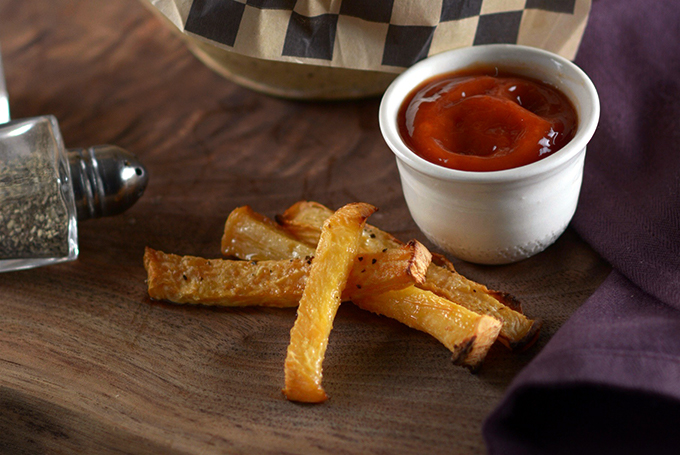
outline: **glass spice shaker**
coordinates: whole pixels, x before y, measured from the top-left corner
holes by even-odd
[[[0,125],[0,272],[24,269],[77,259],[78,253],[77,221],[122,213],[136,202],[145,190],[148,180],[148,173],[134,155],[118,147],[105,145],[85,149],[65,150],[57,121],[52,115],[11,121]]]
[[[133,205],[143,193],[148,181],[147,172],[134,155],[118,147],[107,145],[66,151],[56,117],[46,116],[10,121],[9,106],[1,55],[0,57],[0,272],[24,269],[77,259],[78,253],[78,240],[77,221],[119,214]]]

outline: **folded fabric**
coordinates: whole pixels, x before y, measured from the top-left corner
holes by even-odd
[[[595,0],[576,62],[591,76],[601,97],[602,111],[600,125],[588,149],[583,187],[573,227],[614,268],[612,273],[513,382],[502,402],[487,420],[483,431],[489,454],[571,454],[680,453],[680,436],[676,426],[680,418],[680,1]]]
[[[487,422],[484,429],[489,452],[493,454],[627,454],[676,454],[680,448],[680,433],[677,429],[680,413],[680,318],[677,310],[661,303],[632,284],[615,270],[587,303],[582,306],[558,332],[533,362],[518,375],[504,401]]]

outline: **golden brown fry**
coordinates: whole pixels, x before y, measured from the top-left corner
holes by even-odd
[[[290,260],[252,261],[213,259],[168,254],[146,247],[144,262],[148,277],[148,290],[150,298],[178,303],[230,306],[242,306],[251,305],[277,307],[295,307],[299,303],[310,268],[311,260],[294,259]],[[415,241],[401,247],[383,252],[359,255],[354,261],[342,300],[403,288],[424,281],[430,258],[429,251],[421,244]]]
[[[315,246],[310,246],[300,242],[270,219],[254,211],[248,205],[236,209],[231,212],[226,222],[221,244],[222,254],[227,257],[231,256],[246,260],[279,260],[310,257],[314,254]]]
[[[478,314],[430,292],[412,286],[407,288],[353,300],[356,305],[363,309],[395,319],[410,327],[431,334],[451,351],[454,364],[463,365],[475,371],[480,366],[488,351],[498,336],[502,323],[493,317]]]
[[[359,245],[360,236],[366,219],[376,210],[373,206],[363,203],[355,203],[344,206],[332,215],[323,225],[319,241],[299,306],[296,320],[291,332],[291,338],[285,362],[285,386],[283,390],[288,400],[304,402],[321,402],[326,400],[327,396],[321,384],[322,376],[322,364],[334,318],[341,301],[341,295],[346,285]]]
[[[318,244],[320,233],[319,227],[333,214],[332,210],[318,203],[311,201],[299,201],[291,206],[282,214],[275,217],[277,223],[282,226],[298,240],[314,247]]]
[[[453,351],[454,357],[458,357],[461,364],[465,364],[474,369],[482,356],[477,353],[485,353],[489,348],[484,346],[484,340],[479,340],[480,348],[472,345],[477,341],[462,340],[455,341],[455,336],[462,333],[453,331],[449,335],[448,341],[444,343],[450,350],[454,346],[468,344],[469,350]],[[290,216],[298,216],[307,221],[322,223],[332,211],[321,205],[313,202],[306,202],[296,204],[286,212],[290,215],[280,217],[282,220]],[[365,225],[362,235],[362,245],[375,249],[384,245],[401,245],[398,241],[389,235],[381,231],[368,230]],[[439,328],[445,321],[437,324],[435,318],[423,320],[423,324],[418,328],[438,338],[442,335],[437,335]],[[300,228],[310,234],[316,232],[318,237],[319,230],[314,226],[294,220],[292,224],[284,224],[288,228]],[[398,320],[403,321],[408,318],[406,313],[395,313],[389,307],[382,311],[378,308],[373,308],[373,311],[389,316],[399,316]],[[379,293],[374,287],[373,292],[366,292],[362,294],[343,295],[351,300],[360,299],[364,296],[371,296]],[[376,253],[361,253],[357,259],[355,265],[361,262],[361,258],[365,258],[364,264],[373,263],[369,258]],[[348,280],[348,284],[345,290],[345,294],[351,294],[355,287],[352,280],[357,274],[353,273]],[[389,301],[385,299],[375,298],[376,305],[390,305]],[[408,307],[401,306],[404,311],[409,309],[415,314],[419,310],[415,305]],[[399,251],[404,245],[400,248],[390,248],[386,250],[385,254]],[[468,362],[464,357],[473,349],[474,353]],[[418,242],[412,241],[426,252],[428,250]],[[249,246],[242,243],[241,248],[248,252]],[[275,257],[282,252],[277,251],[270,253]],[[423,280],[415,280],[415,284],[423,284]],[[457,307],[453,302],[449,302],[450,306]],[[425,261],[419,261],[423,267]],[[382,291],[391,290],[386,287]],[[428,254],[428,263],[431,256]],[[419,276],[423,273],[421,268]],[[248,223],[255,222],[251,219]],[[387,279],[384,284],[388,285]],[[399,289],[395,286],[393,290]]]
[[[431,260],[431,253],[419,242],[414,240],[398,248],[392,248],[376,253],[361,253],[356,257],[343,294],[343,300],[352,300],[367,295],[379,294],[387,291],[401,289],[419,283],[423,283]]]
[[[489,291],[487,287],[466,278],[455,272],[452,265],[442,262],[442,258],[436,258],[440,265],[431,264],[427,272],[426,281],[418,286],[452,301],[459,303],[472,311],[494,317],[504,323],[499,335],[499,341],[511,349],[516,350],[528,347],[536,340],[542,324],[541,320],[533,320],[503,304],[496,298],[498,294],[493,291]]]
[[[223,254],[247,260],[255,259],[260,260],[287,259],[299,257],[303,253],[307,256],[311,256],[315,253],[310,247],[291,237],[289,232],[262,215],[245,206],[235,209],[228,218],[222,239]],[[369,291],[375,293],[407,286],[414,283],[402,271],[404,261],[411,261],[407,273],[412,274],[417,283],[421,283],[424,273],[423,266],[430,263],[431,254],[421,243],[414,240],[405,245],[394,241],[395,248],[374,248],[372,253],[363,253],[366,258],[361,269],[372,268],[377,261],[380,267],[392,266],[391,270],[386,269],[376,273],[381,273],[384,277],[381,282],[377,277],[371,283],[382,283],[384,288],[371,287]],[[351,274],[346,291],[354,296],[358,293],[367,292],[367,288]],[[333,212],[320,205],[323,209],[324,218],[320,221],[321,225]],[[314,228],[316,245],[321,229]],[[370,235],[365,232],[361,235],[370,239]],[[396,284],[401,279],[402,285]],[[362,261],[362,257],[357,260]]]
[[[276,221],[296,238],[301,241],[313,247],[317,244],[320,233],[320,229],[324,222],[333,212],[332,210],[319,203],[311,201],[301,201],[294,204],[290,207],[282,214],[276,217]],[[360,250],[369,252],[380,251],[385,248],[392,248],[400,246],[403,243],[390,234],[374,227],[366,223],[362,234]]]
[[[453,301],[473,311],[495,317],[503,322],[503,326],[500,332],[499,341],[512,349],[526,348],[536,340],[542,324],[540,320],[532,320],[503,303],[507,302],[519,308],[517,301],[506,294],[491,290],[457,273],[451,264],[441,256],[435,255],[429,269],[425,283],[419,286],[440,296]],[[312,240],[314,231],[319,232],[320,224],[332,211],[319,203],[303,201],[295,204],[278,217],[277,221],[296,237],[299,232],[304,232],[305,239]],[[365,251],[374,251],[387,247],[393,247],[400,242],[388,233],[367,224],[362,237],[362,246]]]
[[[168,254],[146,247],[144,261],[148,276],[148,293],[151,298],[179,303],[232,306],[245,306],[254,305],[278,307],[296,307],[302,294],[310,265],[305,260],[268,261],[235,261]]]

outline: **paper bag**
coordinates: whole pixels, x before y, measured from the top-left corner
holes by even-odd
[[[467,46],[495,43],[514,43],[542,48],[571,59],[575,57],[588,17],[591,0],[145,0],[173,25],[200,59],[225,76],[248,86],[274,94],[299,98],[342,98],[380,94],[397,74],[423,58],[448,50]]]

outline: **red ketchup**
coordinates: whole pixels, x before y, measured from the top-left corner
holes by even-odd
[[[573,138],[577,125],[577,114],[572,104],[563,93],[545,83],[522,76],[499,72],[497,68],[481,68],[438,76],[425,82],[411,92],[400,107],[398,121],[400,133],[407,146],[424,159],[444,167],[467,171],[495,171],[518,167],[537,161],[559,150]]]

